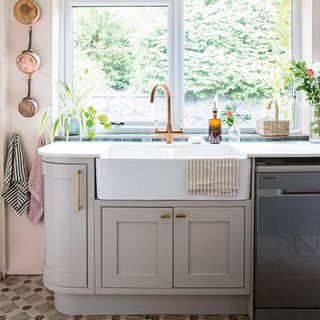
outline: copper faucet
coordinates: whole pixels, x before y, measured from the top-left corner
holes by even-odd
[[[173,140],[173,136],[179,134],[183,134],[183,130],[178,130],[174,131],[172,128],[171,119],[171,96],[170,91],[168,85],[167,85],[163,83],[159,83],[161,84],[156,84],[153,88],[151,92],[150,103],[154,103],[155,98],[155,94],[158,88],[158,87],[162,87],[164,90],[166,94],[167,98],[167,126],[166,130],[160,130],[156,129],[155,134],[165,135],[166,143],[171,144],[172,144]]]

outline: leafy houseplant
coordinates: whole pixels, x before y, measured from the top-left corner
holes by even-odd
[[[108,118],[106,114],[97,114],[97,112],[93,106],[91,106],[86,109],[83,109],[83,113],[85,118],[86,118],[86,124],[88,136],[88,138],[93,139],[96,137],[96,132],[95,127],[96,129],[96,124],[99,123],[106,129],[111,129],[112,127],[111,123],[108,120]]]
[[[320,143],[320,64],[318,63],[313,65],[312,68],[308,68],[306,61],[293,61],[290,69],[293,75],[293,79],[296,85],[296,90],[304,92],[311,107],[310,110],[310,142]]]
[[[60,105],[50,107],[44,114],[41,119],[39,126],[39,131],[42,132],[47,123],[52,119],[52,124],[50,137],[52,142],[54,141],[56,135],[61,131],[66,136],[67,142],[72,131],[73,127],[78,127],[81,138],[87,128],[88,130],[88,135],[91,140],[95,138],[95,127],[98,119],[105,129],[109,129],[112,127],[108,119],[107,115],[103,114],[98,115],[95,109],[91,106],[87,108],[82,107],[88,93],[88,90],[81,92],[75,87],[72,91],[65,82],[58,80],[57,82],[57,86]]]

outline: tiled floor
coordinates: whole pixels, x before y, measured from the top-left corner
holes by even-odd
[[[227,315],[223,316],[205,315],[194,316],[184,315],[151,315],[119,316],[115,315],[111,316],[83,316],[79,315],[69,316],[58,312],[54,307],[54,296],[52,292],[44,287],[41,276],[9,276],[2,282],[0,282],[0,320],[14,319],[15,320],[72,320],[106,320],[156,320],[249,320],[248,316],[238,315]]]

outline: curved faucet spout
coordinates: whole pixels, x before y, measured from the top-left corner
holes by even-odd
[[[182,134],[183,132],[182,130],[174,131],[172,130],[171,115],[171,97],[170,90],[167,84],[163,83],[159,83],[161,84],[157,84],[153,87],[151,92],[150,103],[154,103],[155,97],[156,92],[159,87],[163,88],[166,94],[167,98],[167,129],[166,131],[162,131],[156,130],[155,133],[164,134],[166,135],[166,142],[168,143],[172,143],[173,141],[173,135],[176,134]]]
[[[168,126],[172,127],[171,122],[171,95],[170,90],[167,84],[163,83],[159,83],[161,84],[157,84],[153,87],[151,92],[150,103],[154,103],[155,99],[155,95],[158,88],[162,87],[164,90],[166,94],[167,100],[167,118],[168,116],[167,122],[167,126]]]

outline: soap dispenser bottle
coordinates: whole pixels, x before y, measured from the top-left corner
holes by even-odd
[[[209,119],[209,143],[214,144],[220,144],[221,140],[221,118],[220,120],[217,116],[217,103],[215,102],[213,102],[213,118],[211,119]]]

